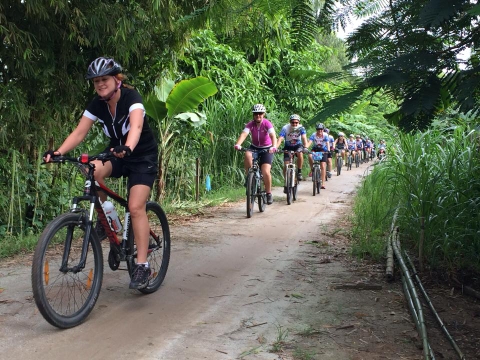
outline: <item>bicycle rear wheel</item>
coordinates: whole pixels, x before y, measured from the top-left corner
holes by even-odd
[[[150,229],[149,244],[147,258],[151,272],[147,287],[137,290],[145,294],[156,292],[163,282],[169,266],[171,241],[168,220],[163,210],[159,204],[154,202],[147,202],[146,209]],[[130,225],[128,240],[128,244],[133,259],[127,263],[130,275],[132,274],[134,262],[132,261],[137,258],[133,229]]]
[[[247,178],[247,183],[246,200],[247,214],[247,218],[249,218],[253,216],[253,210],[254,210],[256,186],[255,181],[254,174],[251,172],[249,172]]]
[[[287,200],[287,204],[290,205],[292,200],[292,184],[293,174],[293,170],[289,169],[286,174],[287,184],[286,182]]]
[[[92,226],[85,266],[81,269],[74,269],[79,263],[86,231],[85,216],[81,213],[67,213],[59,216],[49,223],[41,235],[35,250],[32,265],[32,286],[35,302],[40,312],[47,321],[54,326],[64,329],[76,326],[83,322],[92,310],[98,298],[102,283],[103,275],[103,262],[102,249]],[[62,256],[67,253],[67,263],[62,267]]]

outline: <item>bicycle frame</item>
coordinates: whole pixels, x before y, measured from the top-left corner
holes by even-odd
[[[82,270],[85,266],[90,236],[93,228],[93,214],[94,208],[97,213],[98,218],[103,226],[113,248],[117,249],[121,261],[127,260],[126,251],[128,233],[130,226],[130,213],[128,207],[128,201],[107,187],[95,181],[94,176],[95,165],[90,162],[99,156],[86,159],[86,155],[84,160],[82,156],[81,164],[74,158],[63,157],[55,162],[63,162],[66,160],[72,161],[81,171],[86,177],[83,194],[82,196],[74,196],[72,200],[71,212],[80,212],[85,211],[78,206],[81,202],[86,201],[90,203],[86,225],[85,238],[83,239],[81,256],[78,264],[72,267],[67,266],[72,240],[72,233],[67,234],[63,256],[60,271],[77,273]],[[125,223],[123,229],[122,241],[119,240],[117,235],[110,227],[100,201],[98,192],[102,191],[125,209]],[[106,154],[104,158],[98,159],[106,162],[109,158]],[[86,165],[89,171],[84,170]]]

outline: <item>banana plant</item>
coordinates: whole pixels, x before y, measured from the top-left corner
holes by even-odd
[[[198,106],[206,99],[216,94],[218,90],[216,86],[212,81],[205,77],[199,77],[181,81],[176,84],[171,80],[167,79],[162,80],[155,88],[153,92],[147,96],[144,104],[147,114],[153,121],[152,127],[158,131],[159,152],[158,171],[158,179],[156,195],[157,202],[163,197],[165,189],[165,180],[169,162],[176,143],[184,136],[188,136],[184,125],[196,127],[202,126],[207,120],[205,114],[198,110]]]

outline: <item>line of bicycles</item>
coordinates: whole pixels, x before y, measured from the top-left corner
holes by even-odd
[[[246,202],[247,218],[252,218],[254,211],[256,203],[260,212],[264,212],[266,208],[266,193],[260,166],[259,161],[260,155],[268,151],[268,149],[256,150],[241,148],[240,151],[244,152],[248,151],[252,153],[252,167],[248,169],[246,180]],[[284,150],[277,153],[285,153],[289,155],[285,165],[284,190],[288,206],[297,200],[297,193],[299,182],[297,167],[294,157],[299,155],[294,151]],[[315,152],[305,149],[302,153],[311,154],[313,160],[311,177],[312,179],[312,192],[313,196],[320,194],[322,187],[322,170],[321,163],[325,153],[323,152]],[[373,148],[370,153],[365,154],[361,151],[346,151],[346,161],[345,165],[348,171],[352,169],[353,163],[357,168],[362,163],[372,161],[377,157]],[[338,177],[341,173],[344,163],[341,149],[335,150],[335,170]],[[331,176],[331,172],[329,168],[325,177],[326,182]]]

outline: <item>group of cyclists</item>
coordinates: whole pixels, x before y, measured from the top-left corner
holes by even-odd
[[[322,152],[323,156],[321,161],[322,189],[325,189],[326,176],[331,177],[332,161],[332,153],[338,149],[346,165],[347,152],[351,153],[353,158],[357,153],[362,162],[374,155],[377,148],[377,157],[384,157],[386,149],[385,140],[381,140],[378,146],[367,136],[349,134],[348,140],[343,132],[339,132],[336,140],[322,122],[317,124],[315,132],[308,137],[305,127],[301,125],[301,120],[299,114],[291,114],[289,123],[283,126],[277,139],[273,124],[265,118],[266,110],[264,104],[255,104],[252,109],[253,120],[246,124],[234,146],[235,150],[241,150],[241,145],[251,133],[251,144],[248,149],[255,151],[269,149],[268,153],[263,151],[259,158],[267,196],[267,204],[273,204],[273,197],[271,191],[272,186],[271,167],[273,159],[273,154],[277,152],[283,142],[285,142],[283,150],[294,151],[297,155],[297,162],[298,180],[303,180],[302,169],[304,160],[303,155],[304,149],[309,149],[314,144],[308,156],[310,170],[313,166],[313,157],[311,152]],[[252,152],[246,151],[244,160],[245,172],[252,166]],[[284,152],[284,167],[283,171],[285,176],[285,166],[290,160],[290,153]]]

